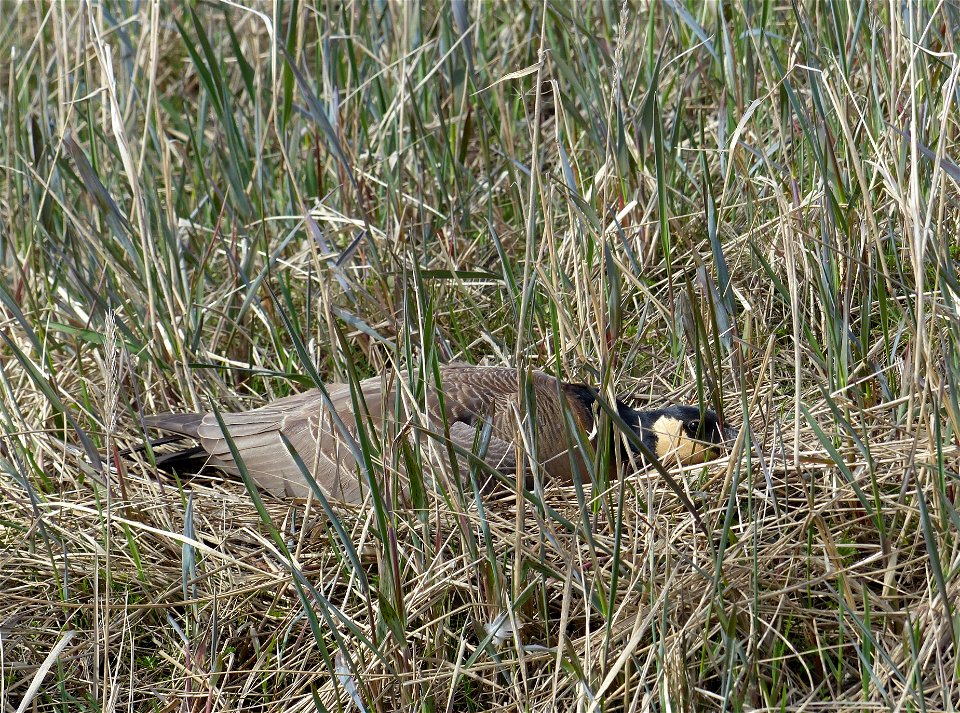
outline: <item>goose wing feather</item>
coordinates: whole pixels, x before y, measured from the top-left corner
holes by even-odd
[[[310,487],[279,436],[285,436],[328,497],[354,503],[363,497],[351,445],[345,440],[318,388],[276,400],[251,411],[220,414],[221,420],[254,483],[276,496],[305,497]],[[517,467],[515,450],[518,376],[516,369],[455,364],[441,368],[444,409],[441,413],[440,396],[435,387],[427,389],[427,429],[438,432],[444,419],[451,424],[450,437],[459,447],[472,451],[478,421],[490,417],[494,429],[483,460],[504,473],[515,473]],[[210,464],[234,475],[240,474],[215,413],[201,414],[169,414],[145,420],[148,426],[196,437],[210,456]],[[359,383],[359,392],[373,426],[382,427],[385,418],[392,418],[396,385],[386,378],[372,378]],[[331,405],[352,438],[356,434],[358,420],[354,412],[354,396],[348,384],[332,384],[326,387]],[[559,409],[557,379],[535,371],[533,378],[538,413],[556,419]],[[407,376],[402,373],[390,378],[403,383]],[[556,450],[552,444],[545,451]]]
[[[483,459],[486,464],[505,474],[511,474],[516,472],[516,448],[513,443],[491,435],[487,444]],[[452,423],[449,430],[451,442],[467,451],[473,452],[473,448],[476,441],[477,431],[475,427],[462,421]],[[461,475],[465,476],[469,471],[470,464],[467,459],[460,457],[460,463]]]
[[[356,464],[351,448],[337,424],[319,390],[313,390],[276,400],[262,407],[245,412],[220,414],[223,424],[253,481],[260,487],[277,496],[306,497],[310,488],[281,438],[280,433],[288,440],[327,497],[348,502],[358,502],[362,494],[355,472]],[[202,445],[211,456],[211,464],[229,473],[239,474],[232,451],[214,413],[204,414],[196,433]],[[351,438],[356,434],[356,420],[353,414],[353,399],[349,384],[334,384],[326,387],[330,403]],[[383,398],[379,378],[360,382],[360,391],[371,419],[379,425]]]

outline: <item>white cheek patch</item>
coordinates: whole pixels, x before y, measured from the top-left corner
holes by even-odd
[[[656,454],[660,460],[676,460],[683,464],[689,464],[702,462],[706,452],[704,447],[686,435],[683,426],[683,422],[678,419],[662,415],[653,425],[651,429],[656,439]]]

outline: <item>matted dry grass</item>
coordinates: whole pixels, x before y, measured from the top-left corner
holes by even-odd
[[[17,5],[0,24],[0,127],[0,423],[0,705],[5,710],[261,710],[948,711],[960,706],[957,642],[960,317],[958,313],[957,12],[953,4],[771,6],[496,5],[451,3],[240,6]],[[745,426],[732,454],[705,466],[670,471],[698,510],[702,528],[660,474],[623,467],[609,482],[605,452],[581,485],[549,482],[523,500],[516,492],[428,494],[420,509],[346,508],[260,498],[239,483],[206,476],[179,482],[151,467],[138,416],[170,409],[242,408],[307,386],[406,366],[421,374],[450,359],[534,367],[648,403],[705,401]],[[364,454],[378,474],[412,455],[388,435]],[[429,484],[429,466],[413,456],[407,471]]]

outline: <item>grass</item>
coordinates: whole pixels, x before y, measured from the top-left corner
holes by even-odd
[[[958,8],[952,3],[684,3],[653,4],[315,3],[299,1],[244,9],[235,4],[34,3],[8,6],[0,23],[0,337],[0,700],[5,710],[541,710],[666,711],[955,710],[960,703],[957,638],[960,327],[958,264]],[[206,478],[180,482],[155,473],[151,452],[122,455],[144,439],[140,415],[173,409],[235,410],[321,382],[351,380],[409,365],[411,390],[451,359],[533,367],[649,402],[707,402],[746,427],[731,457],[673,474],[697,508],[707,535],[659,473],[626,471],[608,483],[603,452],[581,482],[544,482],[528,498],[482,497],[470,487],[414,488],[417,509],[394,508],[389,487],[365,509],[260,498],[237,482]],[[365,430],[358,456],[372,476],[401,465],[421,487],[431,476],[414,444]]]

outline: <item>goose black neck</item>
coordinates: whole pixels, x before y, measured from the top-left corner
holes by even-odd
[[[588,431],[593,431],[595,425],[595,418],[599,411],[598,402],[600,398],[598,390],[591,386],[584,384],[565,384],[564,389],[569,400],[580,413],[580,421]],[[652,435],[649,428],[659,415],[659,412],[640,411],[632,408],[618,397],[615,402],[619,418],[633,429],[649,448],[653,449],[655,444],[646,442],[652,440]],[[622,443],[621,439],[614,433],[615,440]]]

